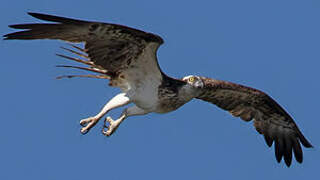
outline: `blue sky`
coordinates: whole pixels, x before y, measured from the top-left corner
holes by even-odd
[[[280,0],[260,1],[252,0],[188,1],[104,1],[79,1],[75,2],[58,0],[13,1],[3,0],[0,9],[0,31],[2,35],[11,32],[7,25],[12,24],[38,21],[28,16],[26,11],[39,12],[83,19],[118,23],[159,34],[166,40],[158,53],[160,65],[169,76],[180,77],[190,74],[197,74],[223,80],[227,80],[261,89],[278,101],[292,116],[302,131],[316,148],[304,150],[304,164],[299,164],[294,161],[290,168],[276,162],[273,149],[267,148],[262,136],[258,135],[251,123],[246,123],[207,103],[198,101],[192,101],[178,110],[164,115],[155,114],[133,117],[125,121],[110,139],[101,135],[102,121],[86,135],[81,135],[79,121],[98,112],[105,102],[117,94],[120,90],[108,87],[106,81],[89,79],[55,80],[56,75],[78,73],[74,70],[60,69],[53,66],[66,62],[53,54],[63,52],[59,47],[65,43],[57,41],[0,41],[1,54],[0,79],[1,83],[0,104],[1,114],[0,149],[0,179],[113,179],[117,180],[134,179],[277,179],[302,179],[315,178],[318,174],[320,158],[319,149],[320,142],[318,112],[320,98],[319,94],[320,40],[320,2],[316,0]],[[110,116],[116,118],[122,109],[111,111]]]

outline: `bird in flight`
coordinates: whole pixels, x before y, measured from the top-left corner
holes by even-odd
[[[164,41],[161,37],[157,35],[121,25],[108,23],[86,21],[36,13],[27,13],[30,15],[41,20],[55,23],[15,24],[8,27],[24,30],[4,35],[4,40],[12,40],[57,39],[73,43],[84,43],[84,48],[71,44],[74,49],[62,48],[80,57],[73,57],[57,54],[59,56],[88,66],[73,66],[65,65],[60,67],[76,68],[93,72],[96,74],[60,76],[60,78],[86,77],[108,79],[110,86],[119,87],[122,92],[107,102],[100,112],[94,116],[81,120],[81,133],[86,134],[106,114],[113,109],[132,103],[131,107],[125,108],[119,118],[114,121],[110,116],[105,119],[102,133],[107,136],[111,136],[125,119],[131,116],[148,114],[152,112],[159,113],[165,113],[173,111],[195,98],[211,103],[235,116],[245,121],[253,120],[255,129],[263,136],[269,148],[274,144],[276,158],[279,163],[283,158],[288,168],[291,164],[293,153],[297,162],[302,163],[303,155],[301,144],[307,148],[313,147],[304,136],[288,113],[274,100],[264,92],[256,89],[233,83],[195,75],[186,76],[180,79],[169,77],[160,69],[157,58],[157,50]]]

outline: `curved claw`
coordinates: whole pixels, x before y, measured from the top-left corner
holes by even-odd
[[[88,130],[84,130],[82,129],[84,128],[80,129],[80,133],[83,135],[87,134],[89,131]]]
[[[80,124],[83,128],[84,127],[89,123],[83,121],[82,119],[80,122]]]
[[[86,125],[89,124],[91,120],[92,121],[93,118],[92,117],[88,117],[90,118],[83,119],[80,121],[80,125],[83,127],[84,127],[88,126]]]
[[[109,137],[110,136],[113,134],[118,127],[120,123],[119,122],[118,120],[114,121],[111,117],[107,117],[106,119],[105,117],[104,124],[102,130],[102,134]],[[107,126],[107,121],[109,124],[109,126]],[[106,129],[107,127],[107,131]]]
[[[88,133],[93,126],[96,126],[94,125],[98,122],[99,118],[94,117],[91,117],[84,119],[80,121],[80,125],[84,128],[81,128],[80,132],[83,134],[84,134]]]
[[[106,136],[110,136],[109,132],[108,134],[110,127],[111,126],[107,126],[107,122],[109,122],[111,125],[110,121],[111,123],[110,119],[112,118],[108,117],[106,118],[105,118],[102,130],[102,134]]]

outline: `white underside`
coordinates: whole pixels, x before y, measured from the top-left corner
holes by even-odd
[[[119,82],[118,86],[134,104],[143,109],[150,112],[154,112],[156,109],[159,101],[158,96],[158,88],[162,80],[162,76],[158,67],[156,60],[154,60],[155,56],[154,52],[157,48],[157,44],[150,43],[146,48],[145,51],[138,61],[139,64],[136,64],[135,67],[129,69],[123,73],[125,78]]]
[[[137,60],[135,64],[127,70],[123,72],[118,77],[120,78],[112,80],[112,85],[120,88],[123,93],[119,94],[110,100],[102,109],[97,115],[84,119],[79,123],[84,126],[81,130],[82,133],[86,133],[107,113],[111,110],[125,105],[130,103],[134,103],[135,105],[125,109],[122,114],[117,120],[112,120],[111,116],[106,119],[104,127],[102,131],[103,135],[109,136],[115,131],[123,120],[130,116],[146,114],[152,112],[156,112],[159,104],[158,93],[158,88],[162,81],[162,75],[158,67],[155,55],[156,55],[155,50],[156,51],[159,44],[154,43],[150,43],[145,49],[145,53]],[[108,121],[109,126],[105,125]],[[105,128],[109,128],[106,131]]]

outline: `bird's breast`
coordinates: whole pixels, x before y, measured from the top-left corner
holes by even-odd
[[[159,85],[158,81],[154,80],[151,78],[146,78],[142,81],[140,80],[135,82],[131,87],[128,92],[126,92],[129,97],[134,104],[141,108],[150,112],[155,112],[157,107],[157,105],[159,102],[158,95],[158,91],[157,89]]]
[[[132,101],[135,104],[139,107],[150,112],[162,113],[166,113],[177,109],[190,100],[188,99],[182,98],[182,97],[177,90],[172,88],[173,87],[164,87],[158,84],[154,84],[153,81],[144,81],[141,83],[136,83],[135,87],[130,89],[127,93],[129,97]]]
[[[173,111],[177,109],[192,99],[185,99],[180,90],[173,86],[160,86],[158,90],[158,98],[159,100],[157,110],[156,112],[161,113],[165,113]]]

